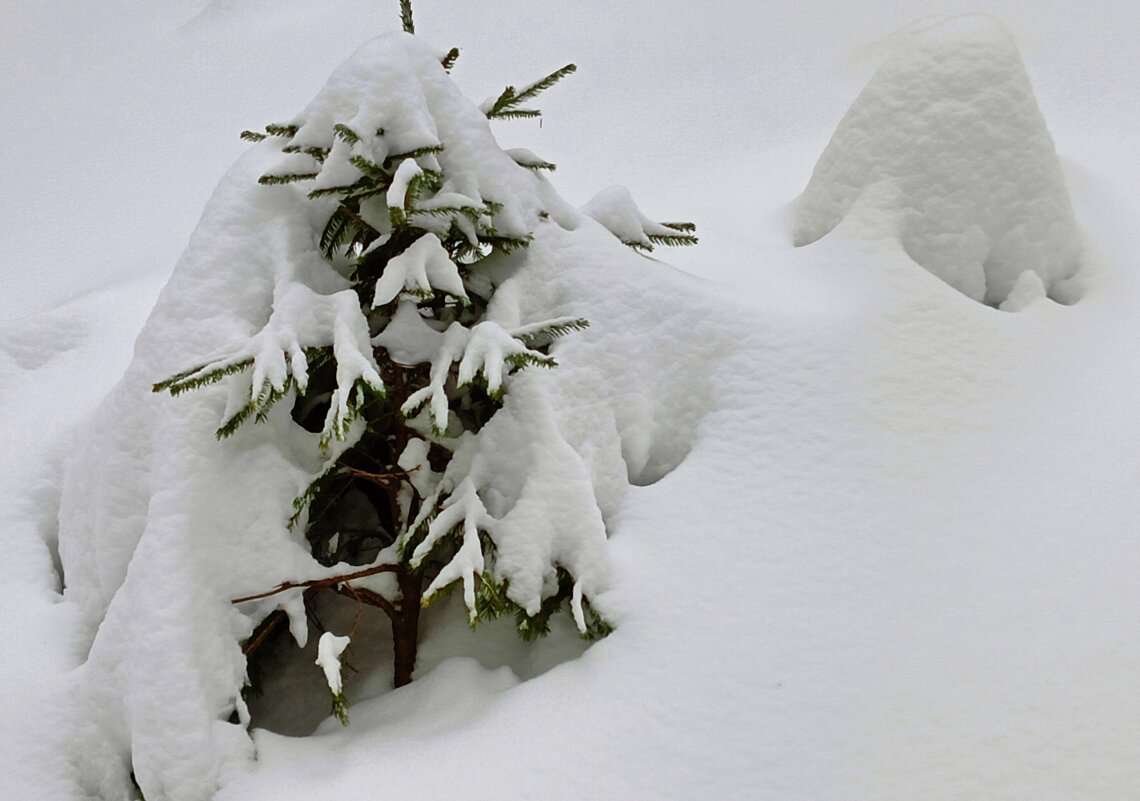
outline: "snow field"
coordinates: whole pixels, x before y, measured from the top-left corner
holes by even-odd
[[[763,75],[818,92],[778,91],[741,111],[737,92],[721,89],[739,119],[766,119],[745,152],[714,151],[726,132],[695,116],[715,154],[634,176],[646,185],[682,183],[695,208],[669,192],[633,192],[647,212],[697,218],[704,242],[678,258],[714,281],[708,284],[623,253],[620,290],[611,270],[566,272],[567,284],[536,300],[597,321],[590,331],[565,340],[550,378],[567,442],[587,453],[608,525],[613,635],[582,653],[570,629],[531,649],[514,644],[508,631],[467,633],[458,608],[440,608],[425,639],[417,682],[387,694],[382,681],[357,684],[349,730],[328,721],[309,739],[255,732],[259,760],[251,771],[229,774],[220,799],[340,798],[371,792],[530,798],[1130,799],[1137,784],[1136,611],[1136,363],[1135,182],[1136,62],[1126,56],[1137,21],[1131,10],[1108,2],[1075,17],[1067,8],[992,6],[1017,34],[1058,149],[1076,216],[1087,286],[1073,307],[1041,302],[1032,281],[1020,285],[1017,315],[985,308],[921,269],[896,229],[868,239],[865,215],[806,248],[793,249],[791,202],[863,76],[819,74],[802,49],[844,51],[896,27],[902,8],[764,10],[766,26],[728,25],[723,37],[755,29]],[[85,653],[93,619],[55,596],[48,542],[60,459],[75,448],[63,436],[128,363],[129,341],[157,288],[115,283],[105,295],[80,298],[82,325],[70,309],[5,323],[0,338],[0,401],[5,404],[0,496],[13,512],[1,531],[11,564],[3,615],[6,701],[0,781],[13,797],[112,798],[124,782],[124,735],[115,698],[85,698],[77,709],[97,712],[73,730],[72,693],[109,659],[70,672]],[[139,669],[115,667],[113,686],[157,702],[164,725],[139,703],[136,735],[144,753],[163,737],[193,751],[211,716],[168,690],[180,667],[161,652],[186,653],[183,583],[119,604],[154,607],[146,640],[130,645]],[[180,35],[206,51],[237,31],[259,47],[269,18],[260,4],[215,4]],[[73,556],[93,588],[85,608],[99,610],[124,572],[126,552],[104,559]],[[543,146],[573,187],[584,169],[607,164],[590,189],[625,177],[637,155],[600,153],[590,166]],[[91,508],[131,509],[143,483],[107,481],[101,464],[87,478]],[[271,27],[284,36],[295,24],[333,44],[343,31],[319,27],[298,4],[275,7]],[[156,547],[129,570],[197,583]],[[193,490],[225,500],[253,465],[241,462]],[[162,792],[178,793],[216,765],[169,764]],[[542,243],[561,260],[595,256],[593,234]],[[162,226],[131,251],[137,262],[174,260]],[[315,48],[286,69],[324,76],[336,60]],[[228,124],[227,132],[274,118],[263,96]],[[715,54],[690,46],[673,52],[707,68],[733,49],[714,36]],[[193,421],[203,460],[216,458],[209,419]],[[204,144],[202,167],[215,170],[237,152]],[[915,202],[914,192],[871,207],[887,217]],[[719,5],[685,35],[691,43],[727,8]],[[740,86],[720,72],[689,71],[693,80]],[[45,298],[30,279],[14,284],[12,297]],[[195,176],[202,198],[182,201],[192,220],[212,179]],[[198,462],[160,480],[185,487]],[[783,129],[818,145],[778,144]],[[1033,165],[1053,190],[1055,176],[1044,158]],[[107,629],[140,624],[125,610]],[[651,96],[632,103],[655,120]],[[591,431],[599,406],[614,418]],[[20,236],[16,252],[29,253],[36,238]],[[123,426],[108,416],[85,430]],[[107,753],[76,746],[105,739]]]

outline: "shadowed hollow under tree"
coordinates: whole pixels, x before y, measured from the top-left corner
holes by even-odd
[[[487,120],[540,117],[527,103],[576,70],[571,63],[522,88],[509,87],[478,107],[463,98],[448,76],[460,51],[439,54],[407,35],[415,33],[410,0],[400,3],[404,33],[377,39],[374,59],[361,58],[333,76],[327,90],[294,119],[241,137],[280,152],[280,166],[261,177],[265,192],[305,192],[313,207],[311,235],[324,262],[280,263],[265,328],[228,351],[153,385],[175,395],[226,379],[230,399],[216,436],[231,437],[246,423],[265,422],[283,401],[295,425],[315,434],[314,445],[325,454],[325,467],[295,501],[290,525],[303,533],[315,561],[338,571],[315,579],[291,581],[233,601],[235,605],[299,594],[309,609],[318,593],[338,593],[357,604],[377,607],[391,620],[396,687],[413,680],[421,609],[443,593],[461,586],[470,625],[510,614],[520,636],[528,640],[547,633],[551,615],[568,608],[583,638],[603,637],[611,627],[591,605],[591,592],[566,555],[545,564],[538,585],[525,587],[497,559],[508,532],[486,506],[478,473],[480,433],[502,407],[513,372],[557,366],[548,349],[556,339],[588,327],[585,318],[559,317],[510,326],[488,313],[498,285],[521,266],[510,254],[528,248],[535,227],[568,212],[540,173],[556,167],[526,150],[503,151],[494,143]],[[627,245],[651,251],[654,244],[687,245],[697,242],[691,223],[651,223],[629,203],[622,211],[635,227],[609,228]],[[279,608],[264,614],[243,646],[253,678],[266,643],[287,633],[287,615]],[[347,706],[339,681],[340,658],[348,640],[325,633],[320,647],[337,717],[347,723]]]

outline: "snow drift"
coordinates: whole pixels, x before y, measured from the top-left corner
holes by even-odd
[[[1012,36],[999,22],[984,16],[964,16],[913,30],[886,60],[840,122],[795,207],[794,244],[812,244],[846,220],[853,235],[895,239],[915,262],[973,299],[1014,311],[1044,293],[1065,304],[1079,297],[1074,279],[1080,263],[1081,241],[1057,157]]]

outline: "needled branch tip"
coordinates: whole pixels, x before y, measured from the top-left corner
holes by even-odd
[[[411,0],[400,0],[400,16],[402,25],[404,32],[411,34],[415,33],[413,17],[412,11]]]

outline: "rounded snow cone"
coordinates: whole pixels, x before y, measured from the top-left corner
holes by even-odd
[[[906,33],[844,116],[795,206],[793,235],[796,246],[811,244],[842,224],[854,236],[894,238],[914,261],[971,298],[995,307],[1007,300],[1024,271],[1034,272],[1050,297],[1065,304],[1077,301],[1076,274],[1081,263],[1081,239],[1052,140],[1045,126],[1013,37],[998,21],[985,16],[971,15],[949,19]]]

